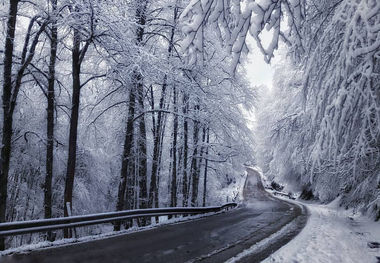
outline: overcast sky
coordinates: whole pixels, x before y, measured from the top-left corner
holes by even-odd
[[[251,83],[252,88],[259,86],[265,85],[269,92],[272,87],[272,81],[274,73],[274,66],[275,61],[272,61],[272,65],[267,64],[264,60],[264,57],[260,50],[257,48],[255,40],[249,34],[247,38],[247,43],[249,47],[249,53],[245,61],[244,66],[248,75],[248,78]],[[255,126],[256,116],[256,110],[254,109],[250,112],[245,112],[249,122],[248,126],[253,130]],[[269,33],[266,33],[263,37],[264,46],[265,46],[265,42],[269,42],[271,37]],[[276,51],[275,53],[275,59],[276,57]]]
[[[248,42],[250,51],[247,57],[246,65],[245,65],[248,77],[253,86],[267,85],[268,89],[272,87],[272,80],[274,72],[272,66],[267,64],[264,60],[263,54],[258,49],[253,39],[249,39]]]

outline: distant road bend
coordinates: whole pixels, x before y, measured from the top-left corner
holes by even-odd
[[[65,262],[97,262],[101,263],[116,262],[134,263],[149,262],[159,263],[176,262],[224,262],[229,260],[233,262],[260,262],[289,241],[302,230],[307,220],[307,213],[305,208],[273,197],[265,191],[258,172],[251,168],[247,168],[248,175],[243,191],[244,203],[239,207],[227,212],[186,222],[167,225],[144,231],[111,237],[103,239],[37,250],[21,254],[15,254],[1,258],[4,263],[11,262],[43,263],[52,262],[56,263]]]

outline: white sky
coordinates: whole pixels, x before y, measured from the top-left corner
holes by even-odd
[[[257,86],[264,85],[271,90],[272,86],[272,82],[274,71],[273,67],[265,62],[263,55],[257,47],[254,39],[250,35],[247,38],[247,43],[249,47],[249,53],[247,57],[245,65],[246,71],[248,75],[248,78],[253,86]],[[269,34],[264,36],[263,37],[263,42],[269,41],[271,36]]]
[[[260,50],[257,47],[255,40],[249,35],[247,37],[247,43],[249,48],[249,52],[246,58],[244,65],[247,74],[248,79],[251,83],[252,89],[259,86],[266,86],[267,91],[270,92],[272,88],[272,81],[274,74],[274,67],[275,61],[272,61],[272,65],[268,64],[264,61],[264,57]],[[248,123],[248,127],[253,131],[256,123],[256,109],[249,112],[245,112],[247,119]],[[264,46],[271,41],[271,34],[266,32],[262,35],[262,39]],[[276,60],[276,57],[272,60]]]
[[[263,56],[257,48],[253,49],[251,49],[249,55],[248,53],[246,64],[245,66],[249,81],[251,82],[252,86],[259,86],[264,85],[269,89],[273,88],[272,87],[272,82],[274,71],[271,65],[269,65],[264,61]]]

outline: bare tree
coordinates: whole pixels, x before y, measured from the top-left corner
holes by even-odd
[[[67,164],[67,168],[64,195],[64,217],[70,216],[72,209],[72,200],[76,165],[77,153],[78,122],[80,105],[81,77],[81,66],[89,46],[93,41],[95,25],[94,16],[92,7],[90,7],[90,34],[85,41],[83,47],[81,47],[82,40],[84,36],[78,27],[78,25],[74,25],[72,29],[73,31],[72,64],[72,99],[70,121],[69,146]],[[80,11],[78,6],[74,8],[70,8],[73,16],[79,23],[80,19]],[[72,237],[72,232],[68,229],[64,229],[64,236],[67,238]]]
[[[48,78],[47,101],[48,102],[47,109],[47,133],[46,156],[46,172],[44,186],[44,218],[52,218],[52,189],[53,167],[54,153],[53,155],[54,145],[54,120],[55,98],[55,68],[57,53],[58,36],[57,27],[57,21],[58,17],[57,10],[57,0],[52,0],[52,14],[50,32],[50,54],[49,69]],[[53,238],[51,232],[48,232],[48,240],[52,242]]]
[[[29,24],[26,34],[20,61],[20,65],[15,74],[14,74],[12,69],[14,65],[13,58],[15,32],[15,28],[19,1],[17,0],[9,2],[9,7],[6,38],[4,51],[3,90],[3,94],[2,98],[3,102],[3,125],[1,155],[0,178],[0,222],[5,222],[6,218],[7,196],[8,177],[12,146],[13,124],[13,116],[16,106],[17,98],[25,71],[31,62],[34,56],[36,47],[40,36],[45,29],[47,22],[45,21],[38,21],[40,24],[39,28],[32,39],[31,39],[33,27],[39,17],[32,18]],[[4,238],[0,238],[0,250],[5,249]],[[15,79],[11,78],[15,75]]]

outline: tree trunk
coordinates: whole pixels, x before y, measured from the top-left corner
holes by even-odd
[[[174,114],[173,133],[172,156],[172,168],[171,189],[171,204],[170,202],[171,207],[176,207],[177,205],[177,141],[178,127],[178,123],[177,106],[177,94],[176,89],[177,88],[173,87],[173,100],[174,110],[175,116]]]
[[[118,199],[116,209],[117,211],[121,211],[124,207],[125,191],[131,180],[129,180],[132,175],[128,175],[128,167],[131,156],[131,150],[133,143],[134,122],[135,106],[136,93],[140,94],[140,89],[139,85],[143,85],[143,81],[142,76],[139,72],[135,70],[132,77],[132,87],[130,92],[127,125],[122,161],[121,175],[118,192]],[[140,2],[136,1],[137,6],[136,13],[136,20],[138,27],[136,31],[136,44],[140,46],[144,35],[144,28],[141,26],[145,25],[146,18],[145,15],[147,4],[147,0]],[[114,231],[120,231],[120,222],[116,222],[114,225]],[[128,197],[130,195],[127,193]]]
[[[33,25],[37,18],[34,18],[30,21],[26,35],[21,56],[21,61],[19,69],[17,72],[15,80],[12,80],[13,52],[14,47],[15,27],[17,18],[18,0],[10,1],[7,25],[7,29],[4,52],[3,75],[3,94],[2,98],[3,102],[3,123],[2,142],[0,168],[0,223],[6,221],[6,210],[7,194],[8,178],[11,152],[13,119],[13,115],[16,105],[18,95],[21,85],[23,76],[26,69],[34,57],[36,47],[38,43],[39,37],[45,29],[46,25],[46,21],[42,23],[38,31],[34,35],[32,32]],[[5,248],[4,238],[0,238],[0,250]],[[33,34],[34,36],[32,41],[30,44],[30,39]]]
[[[183,130],[184,134],[183,139],[183,184],[182,188],[183,196],[183,207],[187,207],[188,205],[188,197],[189,199],[188,192],[188,187],[189,189],[188,182],[187,168],[188,164],[188,120],[186,116],[188,109],[188,96],[184,93],[183,100],[183,113],[184,117]]]
[[[120,175],[120,181],[118,191],[118,198],[117,203],[116,210],[119,211],[123,210],[124,206],[125,193],[128,179],[129,175],[128,174],[128,167],[131,156],[130,157],[131,150],[133,143],[133,133],[134,127],[133,122],[135,110],[135,90],[133,86],[129,94],[129,101],[128,114],[126,131],[125,136],[123,153],[122,158],[122,165]],[[114,225],[114,231],[120,231],[120,222],[116,222]]]
[[[149,207],[153,207],[153,201],[156,208],[159,206],[159,181],[160,167],[162,151],[162,146],[165,127],[165,121],[163,121],[163,112],[158,112],[156,129],[154,127],[154,145],[152,165],[152,172],[150,189],[149,194]],[[160,110],[164,108],[164,104],[165,100],[167,84],[167,75],[165,75],[162,87],[161,98],[160,97],[159,108]],[[172,26],[171,33],[168,48],[168,57],[171,58],[174,45],[174,38],[175,28]],[[177,3],[174,9],[174,24],[176,24],[178,13]]]
[[[126,183],[126,190],[124,200],[124,206],[122,210],[132,210],[138,208],[137,204],[138,200],[137,191],[135,190],[138,184],[138,169],[137,164],[138,166],[138,160],[136,160],[137,153],[135,143],[134,144],[135,139],[133,139],[132,147],[131,152],[132,150],[131,156],[128,163],[128,169]],[[125,229],[127,229],[133,226],[133,221],[132,219],[128,219],[124,221],[124,225]]]
[[[140,208],[147,208],[147,160],[146,137],[145,118],[144,114],[140,119],[139,126],[139,130],[140,134],[138,140],[138,144],[140,155],[139,166],[139,183],[140,191],[139,195],[140,199]],[[146,23],[146,16],[147,0],[139,2],[136,14],[137,22],[139,26],[137,29],[137,44],[141,46],[144,34],[144,27],[143,27]],[[135,81],[138,94],[138,100],[141,113],[144,111],[144,94],[143,77],[140,72],[136,72],[137,76],[134,81]],[[143,224],[145,224],[145,220],[143,220]]]
[[[138,171],[139,173],[139,163],[138,159],[139,157],[136,139],[136,136],[134,136],[133,143],[131,151],[131,155],[130,160],[128,164],[128,169],[127,184],[125,202],[124,209],[126,210],[130,210],[137,209],[139,206],[138,201],[139,203],[139,193],[136,189],[138,188],[139,182]]]
[[[158,195],[157,190],[157,178],[158,174],[159,162],[160,151],[161,141],[162,123],[163,113],[158,111],[157,115],[157,119],[156,126],[154,129],[155,133],[154,134],[154,144],[153,149],[152,168],[151,179],[149,191],[149,196],[148,207],[152,207],[155,202],[156,196]],[[166,93],[166,79],[165,77],[164,82],[164,83],[162,87],[161,96],[159,104],[159,109],[163,109]]]
[[[143,114],[139,121],[139,130],[138,145],[139,151],[138,149],[139,155],[138,175],[139,189],[139,208],[142,209],[147,208],[147,202],[148,204],[147,195],[147,140],[146,136],[145,117]],[[144,113],[144,89],[143,84],[141,78],[138,81],[138,96],[139,108],[140,112]],[[141,221],[143,226],[147,223],[144,217]]]
[[[172,140],[171,141],[169,149],[169,160],[171,160],[169,164],[169,167],[168,172],[169,170],[168,177],[167,192],[167,196],[169,196],[168,204],[165,206],[170,206],[171,198],[171,184],[172,168],[173,162],[172,164],[173,152],[173,136],[174,132],[173,134],[172,132],[170,140]]]
[[[55,96],[54,92],[55,76],[55,68],[57,48],[57,25],[56,14],[57,0],[52,0],[52,5],[53,13],[54,17],[51,26],[51,41],[50,56],[48,81],[47,102],[47,130],[46,169],[46,173],[44,185],[44,218],[52,218],[52,188],[53,166],[54,133],[54,118]],[[54,241],[50,230],[46,238],[50,241]]]
[[[203,201],[202,203],[204,208],[206,206],[207,188],[207,178],[208,166],[208,162],[209,142],[209,127],[207,130],[207,138],[206,153],[205,166],[204,173],[203,190]]]
[[[72,200],[74,181],[76,161],[77,139],[78,119],[79,115],[80,93],[80,44],[81,40],[80,33],[77,29],[74,28],[73,42],[72,59],[72,72],[73,84],[72,105],[70,123],[69,145],[69,149],[67,167],[64,196],[64,215],[65,217],[69,216],[68,205],[72,212]],[[64,238],[71,238],[72,236],[71,230],[65,228],[64,233]]]
[[[195,164],[195,172],[193,169],[192,184],[192,190],[193,188],[192,197],[192,205],[194,206],[198,206],[198,198],[199,186],[200,172],[203,160],[204,148],[203,144],[204,145],[206,138],[206,130],[207,129],[203,128],[202,137],[202,146],[200,147],[199,156],[200,157],[196,157],[197,161]]]
[[[156,178],[156,184],[154,200],[154,204],[157,209],[159,206],[159,193],[160,177],[160,173],[162,166],[161,168],[162,156],[163,148],[164,138],[166,126],[167,115],[163,115],[162,126],[162,127],[160,131],[160,141],[158,157],[158,168]],[[159,221],[159,217],[157,215],[156,217],[156,223],[160,222]],[[169,104],[167,104],[167,106],[166,110],[170,109],[169,108]]]
[[[191,202],[191,206],[197,206],[198,192],[199,179],[198,170],[198,156],[199,127],[199,123],[196,121],[194,121],[193,140],[193,147],[194,147],[191,165],[191,175],[192,189]],[[196,105],[195,109],[196,111],[200,107]]]
[[[7,25],[7,31],[5,41],[3,75],[3,93],[2,97],[3,103],[3,116],[2,139],[0,170],[0,223],[5,222],[6,220],[6,210],[8,178],[11,150],[12,129],[13,121],[13,115],[11,111],[12,81],[12,77],[13,54],[14,44],[15,28],[17,16],[18,4],[19,1],[15,0],[9,0],[10,4]],[[0,236],[0,250],[5,250],[5,239]]]

